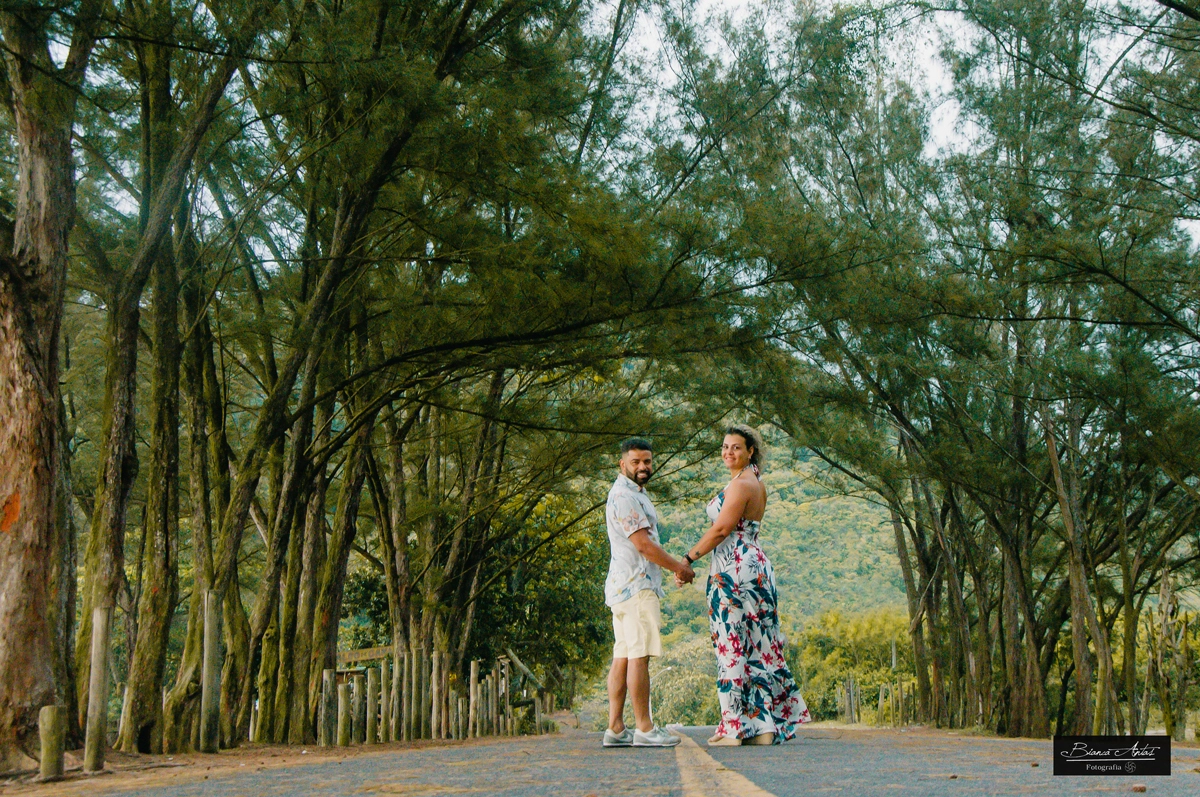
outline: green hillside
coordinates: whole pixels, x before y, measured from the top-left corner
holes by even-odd
[[[904,592],[889,519],[884,509],[860,498],[833,494],[812,479],[812,466],[802,462],[793,469],[770,470],[763,475],[769,490],[769,501],[762,527],[762,545],[774,566],[785,625],[795,627],[833,608],[851,614],[885,607],[904,607]],[[660,533],[668,550],[681,555],[708,527],[704,503],[724,485],[724,479],[711,479],[706,493],[660,506]],[[679,623],[691,624],[695,612],[704,612],[702,595],[670,593],[663,609],[668,632]],[[707,568],[707,558],[700,563]]]

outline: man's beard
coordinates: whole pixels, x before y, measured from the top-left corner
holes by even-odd
[[[652,475],[652,471],[648,470],[639,470],[634,472],[629,477],[640,486],[644,486],[650,479]]]

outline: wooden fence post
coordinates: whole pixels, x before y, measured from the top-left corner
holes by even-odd
[[[403,716],[402,705],[403,683],[403,672],[402,655],[396,655],[392,661],[391,684],[391,718],[390,741],[401,741],[403,736],[402,728]]]
[[[478,659],[470,662],[469,690],[468,695],[469,704],[468,717],[468,738],[477,738],[479,734],[478,720],[479,664]]]
[[[477,726],[477,734],[481,737],[486,736],[488,732],[488,720],[487,697],[490,692],[490,688],[488,684],[489,675],[485,673],[481,677],[478,683],[477,716],[476,720]]]
[[[402,730],[403,714],[402,705],[403,683],[403,654],[395,656],[392,664],[391,685],[391,723],[390,738],[393,742],[402,740],[403,734]]]
[[[435,648],[430,658],[430,738],[437,739],[442,733],[442,684],[442,673],[438,672],[442,664],[442,654]]]
[[[361,674],[355,674],[352,679],[352,737],[354,742],[362,744],[365,740],[365,721],[366,717],[365,694],[365,677]]]
[[[413,668],[414,658],[408,650],[404,655],[404,672],[403,676],[404,686],[402,697],[402,708],[401,713],[402,735],[403,742],[413,740],[412,726],[413,712],[412,708],[414,691],[413,682]]]
[[[494,735],[502,735],[503,731],[500,721],[500,666],[498,660],[493,666],[490,685],[491,689],[491,693],[489,697],[491,713],[491,724]]]
[[[111,617],[111,607],[96,607],[93,611],[93,621],[90,654],[89,696],[85,739],[84,772],[98,772],[104,769],[108,700],[108,667],[109,629]]]
[[[351,740],[352,730],[351,687],[349,683],[338,684],[337,695],[337,746],[342,747],[349,746]]]
[[[479,736],[487,736],[490,732],[490,711],[489,707],[490,689],[490,674],[485,674],[479,683],[479,695],[478,710],[479,714],[477,720],[479,731]]]
[[[40,766],[38,780],[43,783],[61,779],[64,772],[64,748],[66,725],[65,721],[66,715],[65,708],[57,705],[50,705],[40,708],[39,715]]]
[[[421,708],[422,674],[423,667],[419,648],[414,648],[412,656],[412,683],[413,687],[411,705],[411,738],[415,740],[420,739],[422,725],[420,717]]]
[[[430,740],[432,728],[430,721],[432,708],[431,697],[431,658],[423,646],[418,653],[420,665],[420,715],[419,719],[420,725],[420,738]]]
[[[321,702],[319,707],[318,726],[318,745],[323,746],[331,746],[335,743],[336,708],[336,671],[332,669],[323,669]]]
[[[507,660],[501,661],[502,673],[501,685],[503,698],[506,734],[510,736],[514,735],[515,731],[515,725],[511,702],[511,663]]]
[[[219,748],[220,724],[220,649],[221,639],[219,613],[220,609],[215,591],[206,589],[204,599],[203,655],[200,713],[200,751],[206,753],[217,753]]]
[[[380,665],[380,692],[379,703],[380,713],[379,742],[384,743],[391,741],[391,671],[389,659],[385,658]]]
[[[376,744],[378,740],[378,720],[380,705],[380,669],[372,667],[368,669],[367,678],[365,735],[364,744]]]
[[[449,656],[443,655],[440,680],[440,691],[442,703],[441,708],[442,738],[447,739],[451,738],[452,733],[451,724],[451,696],[449,676],[450,675]]]

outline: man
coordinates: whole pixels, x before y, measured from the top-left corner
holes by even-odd
[[[695,574],[687,563],[668,554],[658,542],[657,514],[644,489],[653,472],[651,443],[647,439],[634,437],[623,441],[620,448],[619,474],[608,495],[606,516],[611,552],[609,569],[605,587],[606,603],[612,610],[615,641],[612,664],[608,678],[609,726],[604,735],[603,745],[607,747],[640,746],[669,747],[679,744],[680,738],[652,725],[649,707],[649,656],[661,656],[659,600],[663,596],[661,568],[671,570],[683,584],[692,581]],[[626,727],[623,720],[625,699],[628,691],[637,727],[634,731]]]

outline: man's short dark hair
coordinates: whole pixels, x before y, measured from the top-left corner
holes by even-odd
[[[648,451],[652,452],[653,448],[651,442],[647,438],[635,436],[627,438],[620,443],[620,452],[623,457],[630,450]]]

